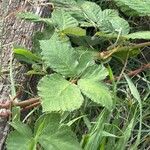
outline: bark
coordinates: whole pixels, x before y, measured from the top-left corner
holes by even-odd
[[[10,66],[10,62],[12,55],[13,44],[14,45],[19,45],[29,48],[27,49],[31,49],[32,45],[32,43],[31,38],[35,30],[38,31],[38,30],[42,30],[43,26],[42,24],[38,25],[38,26],[33,23],[30,23],[16,18],[16,15],[18,12],[31,11],[43,16],[48,14],[47,12],[51,13],[50,12],[48,5],[41,5],[41,3],[30,3],[29,0],[3,0],[0,4],[0,15],[2,19],[0,19],[1,20],[0,24],[1,30],[0,29],[1,37],[1,46],[0,50],[1,66],[2,69],[0,79],[0,101],[6,100],[10,100],[11,90],[11,83],[9,74]],[[26,82],[26,78],[24,74],[26,72],[26,68],[23,66],[18,65],[18,63],[14,58],[13,61],[13,75],[15,82],[15,86],[24,84],[21,84]],[[2,148],[9,130],[9,125],[8,127],[7,119],[1,118],[0,119],[0,149],[5,149],[3,148]],[[3,28],[2,30],[2,26],[3,24]]]

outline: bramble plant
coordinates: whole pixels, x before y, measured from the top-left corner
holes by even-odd
[[[131,43],[132,40],[139,39],[150,40],[150,31],[138,31],[130,34],[130,25],[124,18],[120,16],[117,10],[113,9],[106,9],[102,10],[100,6],[93,2],[78,0],[79,1],[72,0],[68,1],[62,0],[61,1],[53,0],[50,2],[54,9],[50,18],[42,18],[39,16],[30,12],[18,13],[19,18],[34,22],[45,22],[45,30],[41,33],[35,33],[33,40],[33,50],[32,52],[24,48],[14,48],[14,56],[20,61],[32,65],[32,69],[27,72],[28,75],[33,75],[42,76],[37,86],[38,94],[42,108],[42,114],[36,122],[33,128],[28,125],[17,120],[12,121],[10,124],[15,130],[10,133],[6,142],[8,150],[15,150],[16,148],[20,150],[33,150],[38,149],[51,150],[78,150],[83,149],[87,150],[108,149],[116,149],[114,150],[126,149],[128,141],[129,140],[137,118],[137,113],[140,111],[140,121],[139,134],[133,144],[133,148],[137,148],[140,139],[142,112],[141,99],[140,97],[136,98],[138,92],[130,79],[126,75],[126,79],[134,98],[139,102],[131,108],[132,114],[134,116],[128,118],[128,124],[122,124],[122,131],[115,124],[119,122],[117,110],[118,100],[115,82],[112,70],[109,65],[109,62],[113,59],[117,58],[118,61],[124,62],[127,58],[135,56],[139,53],[139,49],[145,46],[149,46],[150,42],[135,44]],[[138,16],[150,16],[150,11],[147,7],[150,2],[145,0],[145,2],[137,1],[137,2],[126,0],[114,0],[115,4],[120,7],[121,11],[127,15]],[[94,124],[90,122],[87,116],[82,114],[81,117],[72,120],[72,118],[67,121],[68,117],[79,112],[85,112],[81,110],[88,109],[89,105],[95,106],[101,110]],[[69,127],[82,117],[87,127],[87,134],[83,136],[81,142],[76,137]],[[115,84],[111,86],[104,81],[108,79]],[[116,114],[116,118],[111,119],[113,112]],[[111,45],[109,44],[105,46],[104,43],[111,43]],[[140,105],[140,110],[136,108]]]

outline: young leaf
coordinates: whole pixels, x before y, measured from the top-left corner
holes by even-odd
[[[55,71],[62,74],[62,75],[69,76],[74,76],[76,74],[75,69],[78,64],[77,58],[78,58],[77,54],[71,46],[71,45],[67,38],[67,40],[62,38],[62,39],[56,34],[55,34],[50,38],[52,39],[46,40],[41,40],[40,42],[40,46],[42,50],[41,54],[42,54],[44,62],[45,60],[46,65],[53,69]]]
[[[141,39],[150,40],[150,31],[143,31],[139,32],[131,33],[125,36],[125,38],[132,39]]]
[[[61,31],[67,29],[65,28],[77,27],[78,25],[78,21],[69,14],[69,13],[62,10],[57,10],[53,12],[52,15],[52,19],[53,23],[57,25],[57,28]]]
[[[14,54],[16,58],[20,61],[27,62],[25,63],[32,64],[36,62],[41,62],[41,58],[37,56],[30,51],[26,49],[20,48],[14,48]]]
[[[79,108],[82,104],[84,99],[83,98],[80,92],[80,91],[76,85],[71,83],[63,78],[61,75],[55,74],[51,74],[53,75],[44,76],[40,81],[38,85],[38,93],[42,100],[42,103],[43,111],[71,111]]]
[[[109,110],[111,110],[113,105],[113,103],[112,99],[111,94],[108,88],[102,83],[97,82],[91,79],[81,79],[78,81],[78,85],[81,90],[83,93],[84,94],[93,101],[99,104],[100,104],[105,107]]]
[[[106,40],[113,39],[117,39],[118,35],[116,34],[108,34],[104,32],[96,32],[95,36],[97,36],[101,38],[105,38]],[[121,36],[120,38],[122,38]]]
[[[69,27],[71,28],[67,28],[64,30],[62,32],[68,35],[77,36],[86,36],[86,30],[78,27]]]
[[[40,21],[41,20],[40,16],[37,15],[31,12],[23,12],[16,15],[19,17],[19,18],[31,21]]]

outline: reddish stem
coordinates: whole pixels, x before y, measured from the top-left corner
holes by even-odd
[[[128,73],[126,74],[131,77],[132,76],[134,76],[147,69],[150,69],[150,63],[146,64],[137,69],[133,71],[131,71]],[[108,83],[109,83],[113,82],[110,80],[105,81]],[[116,80],[120,77],[115,77],[114,80]],[[121,76],[121,79],[125,77],[123,76]]]
[[[20,112],[28,110],[35,107],[40,106],[42,104],[39,102],[37,102],[32,104],[28,106],[27,106],[20,110],[22,111]]]
[[[24,107],[31,105],[40,101],[40,98],[32,98],[24,101],[18,102],[13,102],[13,105],[17,106]]]

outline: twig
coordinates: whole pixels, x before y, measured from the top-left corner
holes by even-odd
[[[18,102],[13,102],[13,105],[23,107],[21,108],[29,106],[35,103],[40,102],[40,98],[39,97],[37,98],[32,98],[24,101]]]
[[[24,111],[25,111],[30,109],[41,105],[41,102],[37,102],[32,104],[28,106],[27,106],[22,109],[21,108],[21,112]]]
[[[127,51],[128,49],[129,52],[133,50],[133,49],[140,48],[147,46],[150,46],[150,42],[144,42],[146,43],[135,44],[134,46],[134,44],[126,46],[122,46],[122,47],[119,46],[109,50],[100,52],[101,53],[98,52],[96,56],[100,59],[104,60],[107,59],[113,55],[114,53],[123,51]]]
[[[128,73],[126,74],[131,77],[134,76],[135,76],[143,71],[147,69],[150,69],[150,63],[143,65],[139,68],[133,71],[131,71]],[[118,78],[121,78],[119,80],[125,77],[123,75],[120,77],[115,77],[114,80],[118,80]],[[108,83],[109,83],[113,82],[110,80],[105,81]]]
[[[138,74],[146,69],[150,69],[150,63],[149,63],[145,65],[144,65],[138,69],[135,70],[128,73],[127,75],[130,76],[134,76]]]

